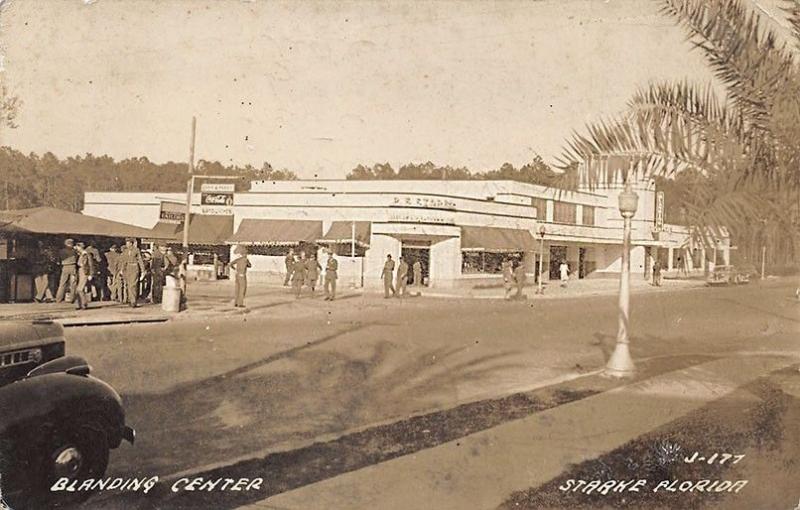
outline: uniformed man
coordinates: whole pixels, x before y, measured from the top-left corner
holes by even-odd
[[[238,256],[228,264],[233,271],[235,280],[235,307],[245,307],[244,302],[247,286],[247,276],[246,278],[247,269],[251,267],[251,264],[248,259],[246,247],[239,245],[233,252]]]
[[[523,290],[527,276],[525,271],[524,264],[520,261],[514,261],[515,267],[513,271],[513,275],[515,283],[517,288],[517,292],[514,299],[524,299]]]
[[[34,301],[39,303],[44,302],[52,302],[54,299],[50,287],[50,275],[55,261],[54,261],[52,253],[48,248],[43,241],[38,241],[36,253],[33,254],[32,272],[34,276],[35,292]]]
[[[338,261],[334,258],[334,254],[331,250],[328,254],[324,279],[325,300],[333,301],[335,299],[338,274]]]
[[[164,279],[165,255],[166,251],[163,246],[156,245],[154,248],[151,263],[151,276],[152,280],[151,301],[157,304],[162,302]]]
[[[322,268],[317,259],[316,255],[312,254],[306,261],[306,285],[310,288],[312,296],[314,295],[315,289],[318,282],[320,273]]]
[[[61,269],[61,273],[56,294],[56,302],[63,302],[65,298],[65,294],[68,289],[71,297],[70,302],[74,302],[76,298],[75,294],[77,275],[77,254],[74,247],[74,242],[71,238],[64,241],[64,246],[59,253],[59,257]]]
[[[141,276],[139,280],[139,287],[138,296],[146,301],[149,300],[152,287],[152,255],[147,251],[140,251],[144,266],[143,274]]]
[[[390,253],[389,255],[388,253],[381,275],[384,285],[384,297],[388,298],[397,293],[392,283],[395,264]]]
[[[420,260],[416,259],[412,266],[414,281],[414,286],[421,287],[423,283],[422,280],[422,266]]]
[[[107,271],[106,280],[107,278],[107,286],[109,290],[109,299],[112,301],[121,301],[120,297],[121,293],[121,283],[117,273],[117,263],[119,255],[118,249],[116,244],[112,244],[108,251],[104,254],[106,262],[105,264]]]
[[[105,289],[102,281],[100,277],[103,270],[103,258],[100,253],[100,252],[94,245],[94,241],[90,240],[85,242],[85,250],[88,255],[93,258],[94,274],[89,286],[91,291],[91,296],[93,300],[102,300],[105,293]]]
[[[300,257],[295,257],[295,259],[292,268],[292,285],[296,298],[300,298],[303,284],[304,284],[306,276],[306,262]]]
[[[399,297],[404,297],[406,293],[409,266],[402,255],[399,260],[398,268],[396,278],[396,295]]]
[[[91,300],[91,292],[90,287],[95,275],[95,260],[93,255],[85,249],[84,243],[80,242],[75,245],[77,253],[77,263],[76,261],[78,279],[76,292],[77,296],[77,309],[88,309],[88,304]]]
[[[284,286],[289,286],[290,281],[292,276],[294,263],[295,261],[294,251],[291,247],[288,253],[285,258],[285,265],[286,273],[284,281]]]
[[[143,278],[145,268],[141,253],[138,247],[135,246],[135,240],[132,238],[127,238],[125,247],[123,249],[118,261],[118,265],[121,270],[126,290],[128,303],[132,307],[136,307],[138,303],[138,287],[139,281]]]
[[[505,293],[505,299],[509,299],[513,288],[515,283],[514,278],[512,262],[508,259],[504,259],[501,265],[502,274]]]

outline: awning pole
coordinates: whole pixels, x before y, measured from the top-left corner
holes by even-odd
[[[182,242],[184,262],[188,267],[189,226],[190,220],[194,178],[193,173],[194,167],[195,145],[196,117],[192,116],[189,163],[188,168],[189,178],[187,184],[187,194],[185,215],[184,219],[183,238]],[[183,285],[184,295],[184,299],[186,298],[188,283],[188,275],[185,275]]]
[[[356,264],[355,253],[355,221],[352,221],[351,226],[351,252],[352,268],[353,280],[352,284],[353,288],[357,287],[355,262]]]

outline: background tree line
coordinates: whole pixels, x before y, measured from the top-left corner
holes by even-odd
[[[188,163],[153,163],[145,157],[129,158],[117,161],[108,155],[97,156],[89,154],[61,159],[49,152],[42,155],[28,154],[4,146],[0,150],[0,209],[19,209],[41,206],[47,206],[79,212],[83,206],[83,196],[85,191],[148,192],[180,192],[186,190]],[[199,160],[195,167],[195,174],[209,175],[239,176],[242,180],[236,184],[239,189],[247,189],[251,180],[292,180],[298,177],[289,170],[275,170],[266,162],[259,168],[249,165],[242,166],[224,165],[218,162]]]

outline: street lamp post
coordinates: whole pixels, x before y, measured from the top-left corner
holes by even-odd
[[[629,377],[633,375],[635,369],[629,348],[629,335],[628,331],[629,323],[630,288],[630,255],[631,233],[631,221],[637,210],[638,196],[632,189],[629,181],[627,181],[623,192],[619,196],[619,207],[624,223],[623,231],[622,264],[620,280],[618,328],[616,346],[606,366],[605,374],[614,377]]]
[[[544,239],[546,232],[545,225],[540,225],[538,232],[540,236],[540,254],[538,266],[538,285],[537,294],[543,294],[543,263],[544,243]]]

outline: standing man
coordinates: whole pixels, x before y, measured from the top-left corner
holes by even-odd
[[[294,252],[293,248],[290,248],[288,253],[285,258],[285,265],[286,273],[284,281],[284,286],[289,286],[290,280],[292,276],[293,272],[293,268],[295,260]]]
[[[392,283],[395,264],[392,258],[391,254],[387,254],[387,258],[382,271],[381,276],[383,280],[384,286],[384,298],[388,298],[397,293]]]
[[[140,284],[138,296],[146,301],[150,300],[150,294],[152,287],[152,255],[147,251],[141,252],[144,265],[144,269],[142,277],[140,279]]]
[[[333,301],[335,299],[337,278],[338,278],[338,262],[334,257],[334,252],[329,250],[324,279],[325,300]]]
[[[306,276],[305,274],[306,270],[306,263],[302,258],[295,256],[292,268],[292,285],[296,298],[300,298],[303,286]]]
[[[94,271],[93,277],[90,283],[91,294],[92,300],[101,300],[104,298],[105,290],[100,277],[103,270],[102,265],[102,258],[100,252],[94,245],[94,241],[90,240],[86,242],[86,246],[85,250],[88,255],[93,258],[93,263]]]
[[[230,268],[232,268],[235,275],[235,307],[245,307],[244,302],[247,286],[247,276],[246,278],[247,269],[252,266],[247,257],[247,251],[245,246],[239,245],[234,251],[235,255],[239,255],[229,263]]]
[[[140,250],[135,245],[135,240],[132,238],[126,238],[126,244],[121,253],[118,264],[121,270],[127,293],[127,298],[128,302],[131,307],[136,307],[138,303],[138,289],[139,281],[143,278],[145,269],[144,264]]]
[[[154,246],[151,264],[151,275],[152,279],[151,302],[157,304],[162,302],[164,280],[165,254],[164,246],[159,245]]]
[[[316,285],[319,279],[320,272],[322,268],[317,259],[316,255],[312,254],[306,262],[306,285],[310,288],[312,296],[314,295]]]
[[[661,277],[662,265],[660,259],[657,258],[653,265],[653,286],[661,286]]]
[[[87,291],[87,287],[91,287],[95,274],[95,260],[92,254],[85,249],[84,243],[80,242],[76,244],[77,252],[77,272],[78,276],[77,289],[77,304],[76,309],[80,310],[88,308],[88,304],[91,300],[91,290]]]
[[[569,276],[570,270],[569,272],[569,267],[566,260],[562,260],[559,267],[560,279],[561,283],[561,287],[567,287]]]
[[[509,299],[515,282],[512,263],[510,259],[504,259],[501,266],[505,293],[505,299]]]
[[[121,300],[121,283],[118,274],[117,265],[119,254],[116,244],[112,244],[108,251],[105,254],[107,273],[107,284],[110,296],[110,300],[120,302]]]
[[[37,245],[38,249],[34,255],[33,266],[33,271],[36,294],[33,300],[40,303],[45,301],[48,302],[53,302],[53,296],[50,287],[49,277],[54,263],[50,250],[47,249],[42,241],[38,241]]]
[[[66,290],[69,290],[71,298],[69,302],[74,302],[75,298],[75,291],[77,276],[77,254],[74,248],[74,243],[73,239],[65,239],[64,246],[59,253],[59,257],[61,269],[61,273],[59,281],[59,285],[56,294],[56,302],[64,302]]]
[[[423,284],[422,279],[422,266],[418,257],[414,262],[412,266],[413,275],[414,281],[414,285],[417,287],[422,287]]]
[[[515,267],[513,271],[513,275],[515,283],[517,288],[517,292],[514,299],[524,299],[523,288],[525,284],[527,276],[525,272],[524,264],[520,261],[515,261],[514,263]]]
[[[396,278],[396,295],[401,298],[405,296],[406,292],[409,266],[405,260],[402,256],[400,256]]]

